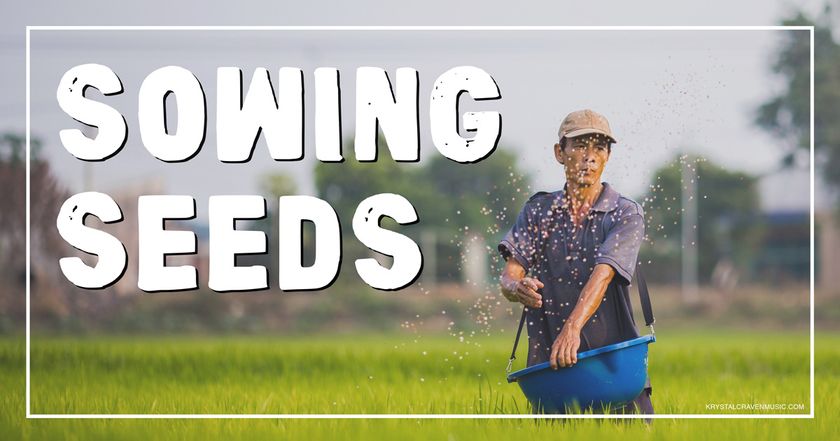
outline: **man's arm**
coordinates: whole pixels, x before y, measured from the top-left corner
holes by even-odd
[[[581,292],[581,296],[565,324],[560,334],[553,343],[551,355],[549,360],[552,368],[571,366],[577,362],[577,352],[580,346],[580,335],[582,328],[599,307],[609,284],[615,275],[615,270],[608,264],[597,264]]]
[[[500,278],[500,284],[502,293],[510,302],[519,302],[529,307],[538,308],[542,307],[542,297],[536,290],[543,288],[544,284],[536,278],[525,277],[526,271],[524,267],[514,258],[508,258],[507,262]]]

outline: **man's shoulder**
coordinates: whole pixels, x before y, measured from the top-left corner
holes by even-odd
[[[604,181],[602,193],[593,207],[594,210],[609,213],[611,218],[623,218],[627,216],[636,215],[644,216],[642,206],[634,200],[620,193],[608,183]]]
[[[548,192],[550,191],[538,191],[529,197],[522,209],[530,209],[534,212],[544,213],[546,210],[550,210],[554,207],[558,207],[561,203],[562,197],[562,191]]]
[[[527,201],[523,205],[519,216],[526,215],[529,222],[542,222],[547,220],[550,216],[551,212],[559,206],[559,192],[538,191],[529,197]]]
[[[563,189],[553,191],[539,191],[535,193],[529,197],[528,202],[535,202],[540,203],[548,201],[548,202],[552,202],[556,200],[561,200],[563,196]]]
[[[534,194],[530,196],[526,203],[540,202],[539,201],[552,193],[545,191],[539,191]]]
[[[623,195],[619,194],[617,205],[617,211],[622,215],[632,215],[637,214],[644,217],[644,211],[642,205],[637,202],[633,199]]]

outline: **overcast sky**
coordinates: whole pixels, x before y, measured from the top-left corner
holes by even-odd
[[[128,144],[117,156],[93,167],[95,189],[103,191],[162,175],[170,193],[191,194],[197,198],[200,218],[208,195],[257,193],[257,175],[277,170],[295,175],[303,193],[313,193],[311,173],[314,162],[314,69],[323,65],[341,69],[344,134],[353,127],[355,69],[360,66],[382,66],[393,78],[397,67],[410,66],[420,71],[421,162],[439,154],[432,144],[428,126],[428,97],[435,78],[451,66],[478,65],[495,78],[503,98],[474,104],[463,96],[461,110],[497,110],[503,114],[504,126],[500,148],[515,151],[523,168],[534,174],[536,190],[551,190],[563,185],[562,171],[550,155],[558,124],[566,113],[586,106],[607,115],[618,140],[605,178],[622,192],[635,197],[646,189],[652,169],[682,150],[697,153],[731,169],[762,173],[775,168],[781,153],[780,143],[752,125],[753,109],[781,86],[768,70],[783,31],[683,31],[369,32],[137,32],[121,31],[79,32],[37,31],[32,33],[32,133],[45,141],[44,155],[52,162],[63,182],[73,191],[81,191],[83,179],[82,163],[68,154],[59,143],[58,130],[76,125],[55,103],[56,84],[65,71],[74,65],[91,62],[109,65],[121,78],[126,92],[103,100],[123,113],[130,127]],[[548,1],[540,7],[492,8],[485,3],[439,2],[294,3],[260,2],[247,7],[228,2],[229,8],[209,9],[204,2],[130,2],[113,9],[109,1],[41,6],[37,1],[0,16],[0,54],[5,69],[0,69],[4,105],[0,109],[0,131],[23,131],[25,123],[24,25],[296,25],[319,24],[366,25],[773,25],[795,8],[791,2],[748,1],[744,2],[590,2],[590,9]],[[273,163],[262,141],[248,165],[220,164],[215,154],[215,68],[222,66],[238,66],[244,70],[247,85],[254,68],[266,67],[274,74],[283,65],[303,68],[306,88],[306,161]],[[146,74],[165,65],[179,65],[191,70],[201,81],[208,98],[208,138],[201,153],[187,163],[172,165],[155,160],[141,145],[137,128],[137,91]],[[767,181],[762,189],[767,209],[807,208],[807,174],[798,173]],[[818,12],[820,1],[803,1],[803,8]]]

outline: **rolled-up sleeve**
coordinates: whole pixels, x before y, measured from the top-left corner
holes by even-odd
[[[533,267],[537,251],[540,234],[539,229],[538,213],[536,205],[526,203],[520,212],[514,224],[502,239],[498,245],[498,250],[506,261],[512,257],[524,267],[526,271]]]
[[[634,204],[611,214],[617,217],[611,228],[605,232],[605,239],[599,248],[596,259],[596,264],[608,264],[614,269],[619,277],[619,283],[627,285],[631,283],[637,261],[638,255],[645,232],[644,215],[640,206]]]

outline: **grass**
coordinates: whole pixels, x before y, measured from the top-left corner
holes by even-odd
[[[504,372],[509,342],[507,338],[487,337],[464,342],[452,337],[396,334],[380,336],[293,337],[32,337],[32,413],[528,413],[527,404],[516,386],[505,383]],[[187,439],[334,438],[341,435],[369,438],[387,434],[407,439],[548,436],[559,432],[602,438],[636,436],[645,439],[713,439],[736,436],[763,439],[802,439],[804,430],[811,433],[810,438],[830,437],[830,420],[840,415],[836,391],[840,385],[840,334],[818,334],[816,360],[816,420],[657,420],[649,427],[639,420],[619,422],[611,420],[395,420],[25,420],[23,338],[0,340],[0,439]],[[649,367],[653,390],[652,400],[657,413],[746,413],[742,411],[707,410],[706,403],[769,403],[804,404],[804,409],[765,411],[760,413],[809,413],[808,339],[805,333],[701,332],[659,332],[651,350]]]

